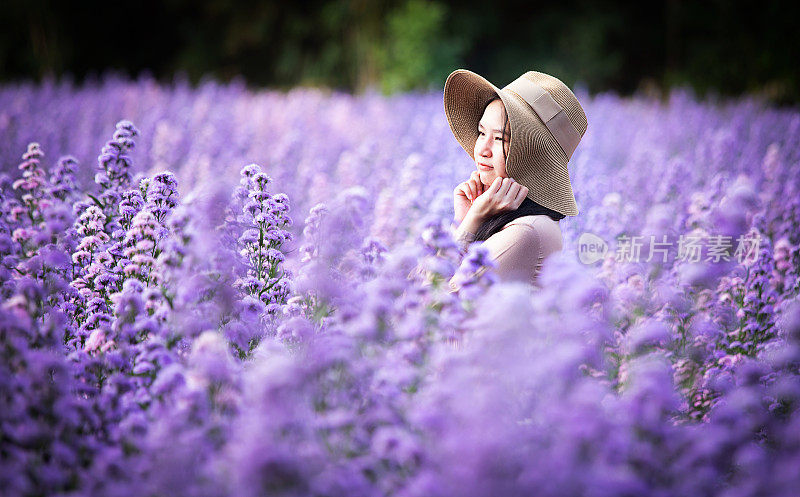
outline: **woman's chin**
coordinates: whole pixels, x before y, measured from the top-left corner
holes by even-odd
[[[479,171],[479,175],[480,179],[483,184],[488,186],[492,183],[496,176],[495,172],[493,171]]]

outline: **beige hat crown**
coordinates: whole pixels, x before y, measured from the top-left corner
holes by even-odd
[[[529,189],[527,198],[564,215],[577,215],[578,211],[568,174],[567,164],[587,128],[587,119],[582,107],[572,91],[559,79],[540,72],[528,71],[501,89],[474,72],[459,69],[449,75],[444,88],[444,106],[447,119],[452,131],[464,150],[472,157],[478,135],[477,124],[487,103],[498,95],[503,102],[509,119],[511,134],[507,164],[507,174]]]

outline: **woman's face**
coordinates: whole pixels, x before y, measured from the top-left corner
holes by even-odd
[[[510,139],[510,127],[508,126],[503,130],[506,119],[505,109],[502,101],[498,98],[490,103],[486,108],[478,124],[478,137],[475,143],[474,152],[474,158],[481,181],[484,185],[490,185],[496,177],[507,178],[505,157],[504,152],[508,154],[508,147]]]

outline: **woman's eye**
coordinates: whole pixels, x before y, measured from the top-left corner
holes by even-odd
[[[501,137],[496,137],[495,140],[499,140],[501,141],[504,139]]]

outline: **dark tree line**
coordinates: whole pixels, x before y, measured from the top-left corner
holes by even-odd
[[[506,1],[362,0],[255,1],[251,0],[145,0],[126,2],[88,0],[5,0],[0,10],[0,80],[70,76],[80,81],[111,69],[134,77],[145,71],[164,81],[181,72],[194,81],[209,76],[225,80],[240,75],[253,85],[287,88],[298,84],[327,86],[353,92],[375,85],[386,91],[442,88],[445,76],[456,67],[471,68],[503,86],[525,70],[536,69],[555,74],[570,84],[580,81],[592,91],[613,90],[624,92],[689,84],[702,93],[710,90],[727,95],[754,92],[780,104],[800,102],[800,45],[795,34],[798,8],[791,1],[687,0],[632,2],[617,0],[567,0],[559,2]]]

